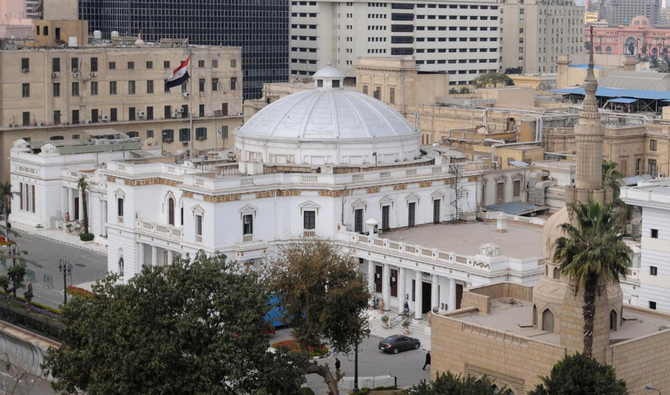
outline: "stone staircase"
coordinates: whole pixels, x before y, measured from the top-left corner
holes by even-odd
[[[403,329],[402,324],[406,317],[393,311],[388,311],[382,314],[377,310],[368,310],[369,321],[372,333],[374,335],[381,337],[403,333]],[[411,312],[410,326],[409,328],[410,332],[409,336],[427,337],[428,343],[430,338],[431,329],[428,325],[427,317],[425,314],[422,320],[415,320]],[[381,319],[383,315],[387,315],[389,318],[389,329],[383,328]],[[422,344],[425,341],[422,337]]]

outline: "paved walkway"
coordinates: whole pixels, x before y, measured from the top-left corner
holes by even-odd
[[[391,321],[395,320],[399,314],[388,311],[383,314],[376,310],[368,310],[369,321],[370,325],[371,335],[380,338],[385,338],[392,335],[403,334],[402,320],[397,320],[399,323],[392,328],[387,329],[382,326],[381,317],[384,315],[388,315]],[[410,332],[408,336],[419,339],[421,342],[421,349],[427,351],[431,351],[431,336],[426,315],[423,320],[419,320],[411,319]]]
[[[83,242],[80,240],[78,235],[73,234],[69,234],[65,231],[61,230],[54,230],[40,229],[13,222],[12,229],[38,237],[87,250],[107,255],[107,246],[96,243],[95,241],[91,242]],[[97,239],[100,236],[96,236]]]

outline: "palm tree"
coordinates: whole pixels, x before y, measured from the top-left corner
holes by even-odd
[[[83,217],[84,233],[87,234],[89,233],[88,210],[87,209],[87,198],[86,193],[88,188],[88,184],[85,177],[82,175],[78,180],[77,184],[79,189],[81,190],[82,199]]]
[[[630,248],[624,243],[625,229],[618,215],[609,204],[604,206],[594,201],[587,204],[579,203],[571,206],[576,220],[575,225],[566,222],[560,226],[566,236],[558,238],[555,243],[554,261],[560,264],[561,273],[571,277],[576,283],[575,293],[579,291],[580,286],[584,286],[583,305],[583,324],[584,344],[583,355],[592,357],[596,294],[600,291],[601,286],[614,282],[619,282],[620,277],[625,276],[630,265]]]
[[[3,183],[0,182],[0,201],[2,204],[2,211],[5,221],[6,238],[8,243],[10,241],[9,237],[10,233],[8,220],[8,216],[11,210],[11,204],[12,200],[15,195],[20,195],[20,193],[12,191],[11,182],[8,180]]]
[[[608,187],[612,188],[613,192],[613,197],[615,204],[619,199],[620,191],[623,175],[619,172],[618,168],[618,163],[614,161],[603,160],[602,165],[602,173],[603,187]]]

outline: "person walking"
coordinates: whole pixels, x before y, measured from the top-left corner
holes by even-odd
[[[431,356],[430,351],[428,351],[425,358],[425,362],[423,367],[422,370],[425,370],[425,368],[427,365],[431,365]]]

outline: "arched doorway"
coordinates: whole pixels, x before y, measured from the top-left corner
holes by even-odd
[[[614,310],[613,309],[610,313],[610,330],[612,331],[616,331],[618,326],[618,322],[617,318],[618,316],[616,311]]]
[[[625,42],[624,48],[625,50],[625,54],[628,55],[633,55],[637,54],[637,41],[634,37],[629,37]]]
[[[548,309],[547,309],[543,312],[542,317],[542,330],[553,333],[554,331],[554,316],[552,312]]]

